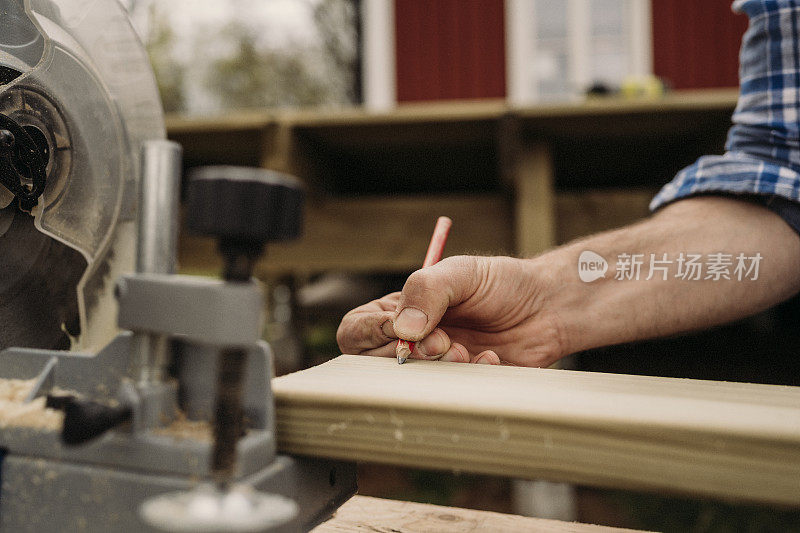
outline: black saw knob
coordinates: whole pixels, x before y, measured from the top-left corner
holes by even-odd
[[[255,242],[281,241],[300,237],[302,225],[303,192],[300,183],[296,178],[278,172],[250,167],[212,166],[195,169],[190,175],[187,204],[189,229],[194,233],[216,237],[222,240],[233,240]]]
[[[279,172],[249,167],[219,166],[210,166],[196,169],[190,173],[187,202],[187,224],[190,231],[196,234],[216,237],[226,264],[224,278],[230,281],[247,281],[251,275],[254,261],[260,256],[266,242],[290,240],[301,236],[304,196],[301,184],[296,178]]]
[[[254,168],[215,166],[197,169],[190,174],[187,203],[187,222],[189,230],[198,234],[216,237],[225,262],[224,279],[230,283],[250,281],[255,261],[262,252],[266,242],[294,239],[300,236],[302,225],[303,193],[299,182],[290,176],[276,172]],[[236,461],[236,445],[243,432],[243,418],[242,403],[246,350],[240,347],[230,347],[219,353],[211,471],[219,488],[226,491],[234,477]]]

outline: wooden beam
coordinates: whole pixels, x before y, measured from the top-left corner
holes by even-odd
[[[299,274],[336,270],[356,272],[399,272],[417,270],[424,256],[431,232],[439,215],[449,215],[455,223],[445,250],[446,255],[467,254],[510,253],[512,245],[511,234],[512,223],[509,202],[498,195],[450,197],[377,197],[310,199],[306,207],[304,237],[296,243],[276,243],[268,246],[266,256],[257,266],[257,274],[265,276],[290,273]],[[200,274],[220,271],[221,263],[213,240],[184,234],[179,242],[179,261],[182,272]]]
[[[504,533],[517,533],[522,531],[532,533],[621,533],[633,530],[518,516],[493,512],[456,508],[420,503],[406,502],[362,496],[355,496],[337,510],[332,518],[314,529],[312,533],[394,532],[401,533],[474,533],[481,532]]]
[[[175,114],[166,116],[166,126],[169,133],[204,132],[210,129],[221,131],[246,128],[261,128],[272,122],[280,122],[301,127],[357,126],[367,124],[399,124],[419,122],[434,122],[482,120],[493,120],[511,114],[527,120],[555,117],[580,116],[588,117],[611,116],[634,113],[666,114],[687,111],[700,113],[719,110],[731,112],[737,103],[738,89],[702,89],[673,91],[660,98],[630,98],[614,97],[591,99],[578,102],[556,103],[546,103],[529,106],[510,105],[504,100],[462,100],[405,104],[387,112],[374,112],[357,107],[330,111],[311,110],[275,111],[253,110],[235,112],[215,117],[188,117]]]
[[[391,359],[344,355],[323,365],[272,380],[277,409],[278,449],[288,453],[425,468],[555,480],[591,485],[653,490],[784,505],[800,506],[800,388],[570,371],[418,361],[399,366]]]
[[[295,150],[294,135],[292,129],[284,124],[276,124],[271,127],[264,130],[263,135],[263,146],[261,156],[260,166],[263,168],[297,175],[294,163],[295,155]]]
[[[527,148],[521,149],[512,163],[512,179],[516,188],[515,201],[515,231],[516,253],[523,257],[529,257],[551,248],[555,243],[554,207],[555,201],[553,167],[550,150],[544,144],[537,144]]]
[[[300,274],[333,270],[397,272],[416,269],[438,212],[446,214],[457,222],[446,251],[447,256],[463,253],[511,254],[513,225],[510,200],[498,194],[492,195],[444,197],[430,196],[392,198],[388,197],[368,197],[337,199],[310,199],[305,219],[305,236],[297,244],[277,244],[269,247],[267,257],[259,266],[259,272],[266,275],[294,273]],[[615,190],[561,193],[555,194],[554,218],[555,236],[556,243],[564,243],[579,237],[633,223],[649,215],[648,204],[655,191],[645,190]],[[180,260],[182,271],[192,273],[214,273],[221,267],[213,241],[183,233],[180,242]],[[527,218],[542,216],[542,211],[534,212]]]
[[[643,190],[601,190],[558,194],[556,198],[555,211],[556,242],[560,244],[595,233],[628,225],[650,215],[648,205],[658,190]]]
[[[578,137],[590,145],[594,137],[604,138],[661,137],[699,140],[708,139],[712,147],[721,143],[730,124],[730,115],[736,103],[737,90],[702,90],[698,91],[676,91],[661,98],[603,98],[577,102],[512,107],[502,100],[445,102],[404,105],[388,112],[375,113],[356,108],[328,111],[242,111],[216,117],[189,117],[171,115],[165,120],[169,137],[183,144],[188,166],[203,164],[238,164],[255,165],[265,163],[271,168],[283,168],[296,154],[279,152],[287,145],[279,138],[273,147],[270,138],[273,129],[280,138],[287,130],[292,136],[303,135],[317,139],[326,146],[349,150],[373,146],[396,148],[410,143],[429,142],[446,150],[448,146],[473,146],[477,143],[490,143],[498,126],[510,118],[518,121],[518,133],[524,134],[526,144],[532,139],[552,144],[554,138]],[[314,157],[313,149],[304,158]]]

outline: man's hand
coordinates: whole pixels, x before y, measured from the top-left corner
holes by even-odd
[[[490,364],[505,363],[528,366],[547,366],[562,356],[557,318],[546,312],[546,301],[553,286],[552,279],[544,267],[538,269],[534,261],[502,257],[482,257],[461,256],[448,258],[435,265],[415,272],[410,275],[401,293],[393,293],[355,309],[345,315],[337,334],[337,340],[343,353],[394,357],[398,337],[417,342],[411,358]]]
[[[637,224],[576,241],[532,259],[453,257],[412,274],[402,290],[353,310],[344,317],[336,337],[343,353],[393,357],[397,337],[418,342],[411,357],[496,364],[503,362],[527,366],[547,366],[565,355],[586,349],[702,329],[749,316],[789,298],[800,290],[800,238],[779,216],[763,206],[751,202],[721,197],[697,197],[676,202]],[[757,279],[710,276],[705,270],[698,279],[681,279],[674,274],[649,276],[644,268],[640,279],[615,279],[618,256],[677,258],[682,253],[700,254],[704,259],[718,254],[761,256]],[[609,262],[606,277],[583,283],[578,274],[579,255],[588,249]]]

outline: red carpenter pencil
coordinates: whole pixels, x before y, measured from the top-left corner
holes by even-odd
[[[433,232],[423,264],[423,268],[431,266],[437,263],[441,258],[452,223],[451,219],[442,215],[438,219]],[[414,349],[415,342],[399,339],[396,348],[396,352],[398,364],[403,364]]]

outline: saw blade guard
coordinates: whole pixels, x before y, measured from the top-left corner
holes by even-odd
[[[0,111],[39,137],[48,153],[46,187],[31,213],[37,230],[81,253],[87,266],[77,288],[81,330],[80,340],[73,347],[96,351],[116,332],[116,316],[112,285],[119,275],[135,269],[136,207],[140,147],[145,140],[165,138],[163,114],[154,76],[144,49],[130,23],[125,9],[115,0],[0,0]],[[0,210],[9,205],[14,197],[0,185]]]

